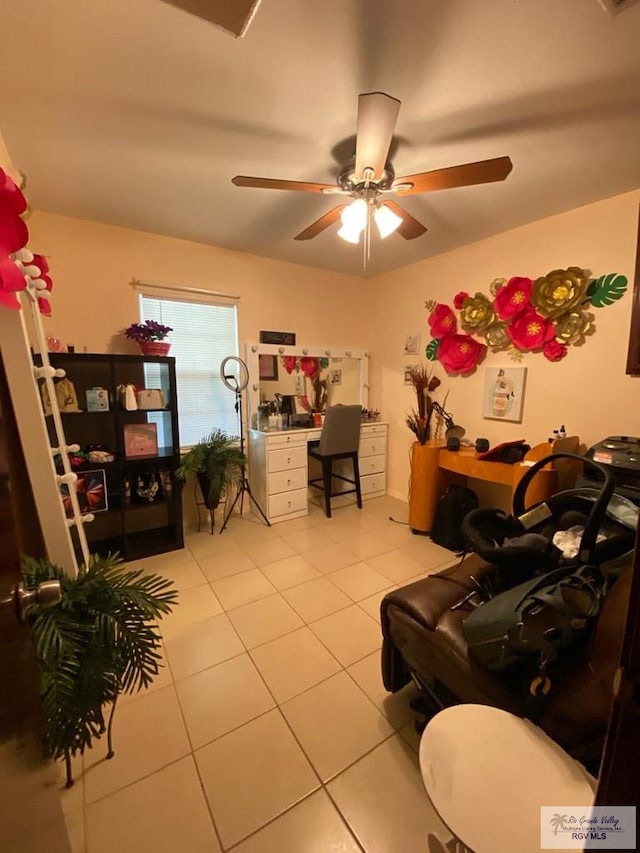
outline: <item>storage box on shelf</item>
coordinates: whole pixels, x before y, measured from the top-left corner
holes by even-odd
[[[274,523],[305,515],[308,511],[308,466],[307,443],[320,438],[321,429],[294,429],[296,430],[267,432],[258,430],[249,430],[249,474],[252,491],[270,521]],[[364,422],[361,427],[359,459],[362,498],[374,497],[385,493],[387,424],[377,422],[368,423]]]
[[[85,525],[90,552],[103,554],[119,551],[127,561],[183,547],[182,507],[180,482],[175,479],[174,472],[179,462],[179,441],[176,396],[175,362],[174,358],[116,355],[51,353],[49,357],[53,368],[63,368],[75,392],[79,411],[61,411],[68,443],[80,445],[81,451],[96,446],[112,451],[113,461],[86,461],[72,469],[77,473],[103,470],[106,493],[104,501],[99,500],[99,476],[93,478],[98,484],[93,500],[96,512],[88,500],[87,510],[95,514],[95,520]],[[126,385],[162,390],[165,408],[127,411],[117,387]],[[143,445],[125,441],[125,432],[132,435],[131,427],[145,424],[149,435],[152,429],[156,441],[144,446],[152,452],[134,456],[130,448]],[[109,408],[92,409],[97,399]],[[53,438],[51,418],[45,417]],[[90,393],[96,389],[103,389],[103,394]]]

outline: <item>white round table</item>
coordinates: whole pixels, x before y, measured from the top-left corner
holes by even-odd
[[[420,744],[419,757],[421,773],[429,798],[440,817],[457,839],[476,853],[495,853],[500,850],[522,853],[540,853],[540,806],[585,806],[594,803],[595,781],[584,768],[534,724],[502,710],[483,705],[464,704],[448,708],[435,715],[425,728]]]

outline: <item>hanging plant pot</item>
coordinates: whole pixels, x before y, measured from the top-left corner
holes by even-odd
[[[206,474],[198,474],[197,477],[204,502],[206,508],[210,510],[216,510],[220,502],[220,495],[217,496],[217,500],[215,494],[211,495],[211,480]]]
[[[138,341],[138,345],[143,355],[148,356],[164,356],[168,355],[171,346],[171,342],[161,341]]]

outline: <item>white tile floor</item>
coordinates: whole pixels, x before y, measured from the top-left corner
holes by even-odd
[[[384,691],[380,675],[379,601],[390,589],[451,564],[453,555],[388,518],[406,519],[406,505],[387,497],[365,502],[363,511],[351,505],[337,508],[330,520],[314,505],[307,517],[268,528],[253,516],[234,517],[223,535],[188,534],[185,550],[141,561],[144,568],[170,577],[180,592],[180,605],[161,624],[166,665],[148,692],[123,698],[114,718],[115,758],[106,762],[102,742],[75,762],[77,785],[62,796],[74,853],[164,853],[233,850],[239,853],[415,853],[426,850],[427,831],[446,833],[430,805],[418,771],[410,686],[392,697]]]

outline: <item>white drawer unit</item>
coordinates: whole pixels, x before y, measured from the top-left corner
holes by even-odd
[[[363,498],[373,497],[385,494],[386,482],[386,476],[384,472],[381,473],[368,475],[360,477],[361,487],[361,493]]]
[[[376,455],[359,458],[359,468],[361,477],[371,474],[379,474],[385,472],[386,466],[386,457],[383,455]]]
[[[307,514],[307,489],[305,484],[305,488],[284,492],[269,496],[268,509],[267,513],[270,521],[277,520],[285,520],[277,518],[280,516],[289,516],[294,513],[301,514]]]
[[[279,471],[269,474],[268,481],[268,494],[272,495],[297,489],[306,489],[307,485],[307,467],[302,467],[291,470]]]
[[[249,430],[249,477],[253,494],[271,522],[275,523],[306,515],[308,511],[308,465],[307,442],[319,439],[321,430],[316,429],[272,432]],[[359,458],[362,497],[374,497],[385,493],[387,425],[378,423],[363,423],[361,427]],[[351,476],[351,464],[347,463],[348,471],[346,475]],[[252,503],[252,512],[258,513]],[[339,471],[340,463],[335,468]]]
[[[268,472],[270,473],[304,467],[306,467],[307,461],[307,452],[306,445],[279,449],[271,449],[269,446],[268,455]]]
[[[361,435],[358,454],[360,458],[376,455],[386,455],[386,435]]]

